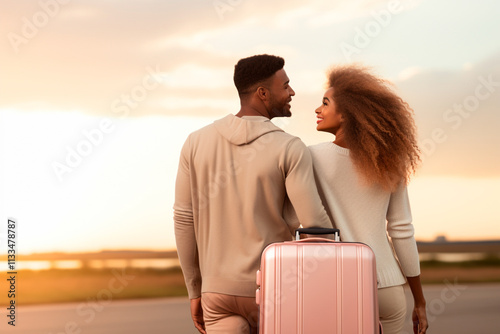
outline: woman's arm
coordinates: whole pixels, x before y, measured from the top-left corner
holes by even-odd
[[[415,334],[425,334],[428,328],[428,324],[426,312],[426,302],[424,297],[421,283],[420,279],[420,275],[413,277],[407,277],[407,280],[414,299],[414,309],[412,314],[413,326],[413,330]]]
[[[425,334],[428,327],[428,323],[426,313],[426,302],[423,293],[420,278],[420,267],[418,251],[415,239],[408,194],[406,187],[402,183],[399,188],[391,195],[387,217],[388,224],[387,225],[388,233],[391,238],[394,249],[409,285],[414,299],[414,307],[412,316],[413,324],[413,330],[415,334]]]

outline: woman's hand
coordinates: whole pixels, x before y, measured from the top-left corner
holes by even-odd
[[[408,283],[414,299],[414,304],[415,306],[412,315],[413,326],[413,330],[414,334],[425,334],[428,328],[428,322],[426,312],[426,302],[424,297],[420,280],[420,276],[413,277],[407,277]]]
[[[420,306],[415,306],[412,316],[413,324],[413,330],[414,334],[425,334],[428,328],[428,324],[425,307],[425,304]]]

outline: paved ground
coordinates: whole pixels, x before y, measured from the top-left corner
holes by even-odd
[[[453,282],[447,282],[447,284],[431,286],[424,286],[424,295],[426,296],[428,317],[430,322],[429,333],[434,334],[496,334],[500,333],[500,284],[477,285],[473,284],[457,284]],[[408,334],[412,333],[410,315],[411,317],[411,311],[408,315],[408,322],[409,326],[407,330],[400,334]],[[407,295],[408,307],[412,307],[411,293],[407,290]]]
[[[6,309],[2,308],[0,315],[0,333],[37,334],[152,334],[197,334],[191,323],[189,312],[189,304],[187,298],[173,298],[169,299],[157,299],[104,302],[89,301],[84,303],[52,305],[44,306],[21,306],[16,309],[16,327],[7,325]],[[451,283],[433,286],[425,286],[424,291],[428,305],[428,313],[431,327],[429,333],[444,334],[467,334],[471,333],[480,334],[499,334],[500,322],[500,284],[476,285],[463,285]],[[400,334],[411,334],[411,326],[406,331]]]

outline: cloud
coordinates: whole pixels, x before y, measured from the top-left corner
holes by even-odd
[[[420,73],[422,70],[421,68],[417,67],[408,67],[400,72],[397,77],[398,81],[404,81],[409,79]]]
[[[496,54],[480,63],[473,65],[469,64],[462,69],[454,71],[440,71],[422,70],[402,81],[396,83],[401,93],[414,109],[420,136],[420,142],[425,160],[422,167],[422,173],[437,175],[475,177],[500,177],[500,135],[498,129],[500,125],[500,54]]]
[[[318,5],[317,11],[313,17],[308,20],[308,24],[313,27],[325,27],[344,22],[366,20],[367,18],[372,19],[375,14],[378,17],[384,15],[383,19],[388,19],[384,16],[398,14],[402,12],[414,9],[420,4],[421,0],[414,0],[396,1],[386,0],[356,0],[358,1],[339,2],[335,5],[329,4],[325,6],[325,2],[320,2]]]
[[[218,67],[227,57],[198,49],[176,46],[152,49],[156,42],[168,37],[185,35],[221,24],[210,1],[193,1],[188,7],[179,1],[153,1],[129,2],[105,1],[68,2],[64,5],[55,0],[34,4],[28,1],[10,2],[2,7],[7,19],[3,22],[2,31],[6,31],[10,39],[3,39],[5,50],[0,57],[1,64],[7,64],[3,73],[9,80],[2,88],[5,97],[1,103],[5,106],[25,106],[27,102],[40,101],[58,110],[77,109],[95,113],[106,113],[111,101],[142,79],[148,66],[158,67],[163,71],[169,71],[182,64],[195,63]],[[47,8],[46,3],[52,4]]]

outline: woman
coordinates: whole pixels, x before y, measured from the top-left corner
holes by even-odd
[[[406,313],[406,302],[403,287],[406,277],[414,298],[413,323],[414,333],[426,333],[428,326],[425,308],[426,302],[422,292],[418,253],[415,240],[406,185],[419,160],[415,126],[410,107],[388,87],[385,81],[373,76],[364,68],[353,66],[333,68],[329,74],[328,90],[324,94],[322,105],[316,109],[317,121],[317,130],[332,133],[336,140],[309,147],[313,158],[316,181],[325,207],[336,227],[340,229],[342,241],[363,242],[372,248],[376,256],[378,284],[379,312],[384,334],[402,333]]]

